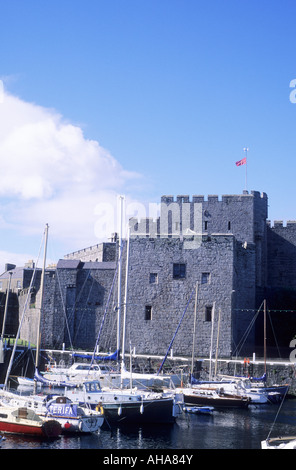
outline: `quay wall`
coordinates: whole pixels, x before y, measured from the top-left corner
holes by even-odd
[[[260,377],[264,374],[265,366],[262,358],[254,360],[251,358],[241,358],[237,359],[218,359],[217,364],[217,374],[229,376],[246,376]],[[279,384],[277,385],[289,384],[289,395],[296,397],[296,363],[291,361],[266,360],[267,380],[267,385]],[[165,356],[136,354],[132,356],[133,372],[148,373],[157,373]],[[192,361],[191,357],[186,357],[174,356],[173,354],[168,356],[162,371],[164,373],[177,372],[181,374],[182,370],[184,374],[191,371],[191,365]],[[203,357],[197,357],[194,362],[194,376],[199,379],[208,381],[210,364],[209,358]],[[46,355],[56,362],[57,365],[64,366],[70,366],[73,362],[72,353],[68,351],[45,350]],[[212,374],[215,369],[215,361],[212,359]],[[79,359],[79,362],[88,362],[83,359]]]
[[[197,283],[198,291],[196,313],[194,293],[174,342],[174,353],[182,356],[191,354],[194,338],[196,355],[202,357],[208,354],[213,333],[214,354],[219,330],[219,358],[229,358],[257,353],[263,342],[263,300],[267,300],[267,346],[287,347],[296,335],[296,222],[290,221],[285,225],[277,220],[272,227],[267,220],[268,200],[265,193],[243,191],[242,195],[204,196],[161,196],[157,220],[129,218],[130,250],[127,257],[127,240],[120,241],[115,233],[108,243],[98,244],[69,254],[54,267],[46,270],[42,325],[42,347],[57,349],[61,347],[92,350],[99,336],[99,351],[117,350],[117,317],[121,316],[120,333],[122,339],[124,312],[126,321],[125,353],[129,353],[129,344],[137,349],[138,354],[164,354],[175,333],[184,310]],[[32,262],[29,267],[11,269],[14,265],[8,265],[9,270],[0,276],[0,291],[3,302],[10,272],[19,314],[15,314],[16,327],[27,300],[29,282],[32,272]],[[37,321],[40,310],[40,272],[37,271],[35,288],[31,293],[21,333],[22,338],[35,344],[37,333]],[[121,285],[121,300],[118,302],[119,254],[122,260]],[[196,316],[196,332],[193,336],[194,317]]]

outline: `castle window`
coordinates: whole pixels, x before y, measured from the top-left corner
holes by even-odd
[[[203,274],[202,272],[201,279],[201,284],[209,284],[210,282],[210,273],[206,272],[204,272]]]
[[[150,273],[150,277],[149,280],[150,284],[157,284],[158,282],[158,274],[156,273]]]
[[[176,279],[182,279],[186,277],[186,265],[181,263],[174,263],[173,268],[173,278]]]
[[[231,230],[231,223],[232,222],[228,221],[228,230]]]
[[[29,308],[32,309],[30,308],[35,308],[36,306],[36,292],[34,291],[32,291],[30,297],[30,303]]]
[[[146,305],[145,308],[145,320],[150,321],[148,320],[152,320],[152,306],[150,305]]]
[[[208,221],[205,221],[204,226],[206,232],[208,229]]]
[[[212,318],[212,308],[214,307],[210,306],[206,306],[205,311],[205,321],[210,322],[211,322]]]

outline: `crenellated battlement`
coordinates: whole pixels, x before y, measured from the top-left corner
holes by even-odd
[[[168,204],[176,203],[180,204],[185,203],[196,203],[211,202],[209,203],[226,202],[228,203],[233,202],[242,202],[246,200],[251,198],[255,198],[258,200],[267,200],[267,194],[263,192],[261,193],[258,191],[244,191],[243,194],[237,195],[223,195],[220,197],[217,195],[208,195],[207,197],[203,195],[193,195],[191,201],[189,195],[178,195],[175,197],[172,195],[163,195],[161,198],[161,203]]]
[[[273,223],[269,220],[268,219],[267,224],[270,228],[278,229],[276,228],[283,228],[296,229],[296,220],[288,220],[285,224],[283,220],[277,220],[273,221]]]
[[[225,233],[234,235],[240,241],[250,243],[254,243],[255,239],[264,238],[264,231],[267,215],[267,195],[258,191],[245,191],[241,195],[223,195],[220,199],[218,195],[208,195],[207,198],[202,195],[178,195],[175,197],[172,195],[164,195],[161,197],[160,210],[160,217],[156,220],[147,218],[138,220],[134,219],[130,219],[130,232],[131,236],[163,237],[171,236],[176,237],[190,233],[198,234]]]

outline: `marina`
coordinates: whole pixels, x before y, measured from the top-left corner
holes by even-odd
[[[98,432],[87,435],[62,435],[53,440],[41,439],[33,439],[26,436],[6,435],[5,440],[1,442],[1,449],[95,449],[99,451],[110,450],[157,450],[165,449],[169,450],[217,449],[261,449],[261,440],[265,440],[272,430],[270,437],[291,435],[295,434],[296,414],[296,400],[288,399],[283,403],[280,413],[274,423],[278,410],[278,405],[253,405],[246,409],[215,410],[208,414],[183,413],[172,425],[136,425],[109,427],[103,426]]]
[[[41,453],[20,463],[45,465],[46,450],[59,452],[59,457],[47,459],[56,466],[71,462],[59,459],[63,451],[95,451],[95,458],[87,459],[85,464],[141,466],[137,453],[150,456],[149,464],[183,464],[198,467],[203,463],[201,450],[252,450],[296,449],[296,220],[294,179],[296,79],[293,68],[296,2],[256,2],[181,0],[106,2],[102,0],[80,2],[1,1],[1,36],[2,42],[0,92],[0,450]],[[243,464],[233,457],[229,464]],[[214,465],[211,454],[206,464]],[[247,464],[257,465],[257,457]],[[260,452],[265,464],[266,452]]]
[[[185,449],[214,449],[269,448],[271,431],[279,433],[273,437],[293,436],[293,421],[295,414],[295,368],[293,362],[277,364],[281,374],[270,373],[266,352],[266,303],[264,299],[264,355],[263,365],[255,357],[236,360],[219,358],[220,318],[221,308],[218,316],[215,360],[214,355],[214,327],[215,301],[211,309],[211,328],[209,358],[198,358],[195,349],[195,329],[198,294],[198,282],[194,287],[179,319],[164,356],[142,358],[145,364],[143,371],[130,345],[130,355],[126,351],[126,311],[123,312],[122,343],[120,332],[121,318],[120,307],[117,313],[117,341],[115,353],[98,355],[98,345],[101,334],[100,329],[94,350],[89,354],[69,352],[66,364],[63,349],[59,361],[57,351],[41,350],[41,321],[44,304],[43,296],[44,290],[48,228],[46,224],[44,235],[44,255],[41,279],[41,292],[40,307],[37,319],[36,346],[33,372],[12,373],[17,356],[18,344],[26,311],[21,316],[18,330],[9,355],[3,334],[1,344],[3,370],[5,377],[0,394],[0,426],[2,448],[75,449]],[[191,362],[188,356],[176,360],[173,356],[173,344],[180,333],[181,325],[195,293],[193,338]],[[36,431],[35,421],[39,421],[42,431],[50,422],[54,432]],[[282,427],[278,418],[282,416],[284,408],[286,412]],[[121,305],[121,288],[118,294],[118,305]],[[28,416],[32,417],[28,428],[25,423]],[[275,429],[275,422],[280,425],[280,429]],[[290,438],[289,447],[294,445]],[[39,439],[31,439],[37,434]]]
[[[8,390],[1,393],[9,399],[9,394],[16,398],[11,403],[16,405],[18,396],[34,409],[39,401],[43,403],[54,399],[56,404],[62,403],[74,406],[86,405],[90,412],[95,412],[99,405],[103,411],[104,423],[92,432],[62,432],[56,439],[36,438],[31,436],[2,433],[1,449],[37,449],[68,450],[72,449],[97,450],[101,456],[108,451],[145,451],[168,450],[166,451],[209,449],[242,449],[259,450],[263,448],[261,443],[273,443],[275,438],[295,435],[296,415],[295,382],[294,364],[288,361],[263,360],[253,357],[253,361],[239,360],[219,360],[216,368],[217,374],[216,380],[208,381],[209,359],[204,358],[198,374],[201,380],[196,380],[196,384],[189,384],[187,375],[182,373],[186,370],[186,360],[182,358],[170,357],[167,361],[167,366],[179,371],[179,379],[176,386],[168,392],[165,380],[157,393],[138,387],[130,388],[126,382],[125,388],[104,389],[104,399],[97,379],[77,380],[76,386],[48,387],[46,383],[38,383],[37,394],[34,395],[33,379],[28,379],[26,387],[18,383],[26,383],[15,376],[10,378]],[[267,385],[280,383],[285,391],[281,398],[276,400],[259,400],[243,399],[243,406],[237,406],[233,397],[227,397],[227,387],[236,383],[234,371],[240,376],[238,380],[249,381],[248,377],[241,377],[250,370],[259,376],[266,367],[268,372],[265,387],[270,390]],[[47,352],[50,356],[59,359],[67,382],[67,363],[70,359],[70,353],[65,351]],[[170,409],[162,416],[156,411],[161,408],[161,400],[166,401],[173,410],[173,394],[177,400],[175,404],[180,411],[170,420]],[[198,400],[191,402],[186,399],[187,395],[203,397],[202,391],[207,392],[210,387],[218,392],[211,391],[211,401]],[[150,396],[154,407],[158,407],[154,414],[149,412],[149,403],[143,401],[144,395]],[[155,374],[136,373],[135,378],[146,377],[150,380]],[[224,398],[219,398],[220,403],[214,400],[215,393],[221,393],[223,387],[225,394]],[[125,411],[134,407],[135,413],[130,420]],[[262,383],[255,380],[251,385],[260,391]],[[159,357],[149,359],[149,364],[153,366],[159,362]],[[115,365],[113,361],[109,366],[113,377],[115,373]],[[164,398],[161,390],[166,390],[168,397]],[[137,357],[138,363],[148,359]],[[172,374],[176,382],[178,374]],[[125,371],[124,377],[129,376],[128,371]],[[160,374],[158,386],[162,383]],[[168,378],[167,371],[162,376]],[[232,375],[225,376],[226,371]],[[293,439],[288,445],[293,445]],[[105,375],[109,373],[106,368]],[[186,383],[181,382],[186,378]],[[221,405],[222,400],[226,403]]]

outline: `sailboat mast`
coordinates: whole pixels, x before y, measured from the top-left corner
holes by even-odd
[[[264,300],[264,371],[266,374],[266,300]]]
[[[38,322],[37,337],[36,353],[35,364],[36,369],[38,369],[40,356],[41,331],[41,315],[43,303],[44,285],[45,272],[46,262],[47,244],[48,236],[48,224],[46,224],[45,231],[44,253],[43,265],[41,279],[41,294],[40,305]]]
[[[217,336],[216,349],[215,366],[215,371],[214,376],[216,379],[217,375],[217,371],[218,359],[219,341],[220,329],[221,311],[221,308],[219,308],[218,323],[218,329]]]
[[[12,272],[9,272],[9,281],[7,290],[6,295],[5,308],[3,321],[1,337],[1,340],[5,339],[4,338],[5,327],[7,314],[8,306],[8,302],[10,291],[11,282]]]
[[[122,250],[123,246],[122,241],[122,235],[123,213],[123,202],[124,196],[119,196],[120,202],[120,223],[119,244],[119,251],[118,280],[118,287],[117,320],[117,350],[119,353],[120,347],[120,341],[121,321],[121,289],[122,267]]]
[[[198,286],[198,283],[196,283],[196,292],[195,301],[194,318],[193,337],[192,355],[191,368],[191,377],[193,374],[194,364],[195,346],[195,341],[196,325],[197,307]]]
[[[213,341],[214,328],[215,310],[215,301],[212,308],[212,316],[211,321],[212,319],[211,337],[210,355],[209,360],[209,378],[211,381],[212,377],[212,359]]]
[[[9,275],[9,281],[7,290],[6,295],[5,307],[3,320],[1,337],[0,340],[0,364],[3,363],[4,363],[4,337],[6,322],[7,313],[8,309],[8,302],[10,290],[11,281],[12,273],[10,270]]]
[[[123,319],[123,329],[122,350],[122,367],[124,367],[125,352],[126,332],[126,324],[127,304],[128,284],[128,279],[129,259],[130,238],[130,230],[128,227],[128,237],[127,241],[126,258],[126,263],[125,284],[124,302]]]

